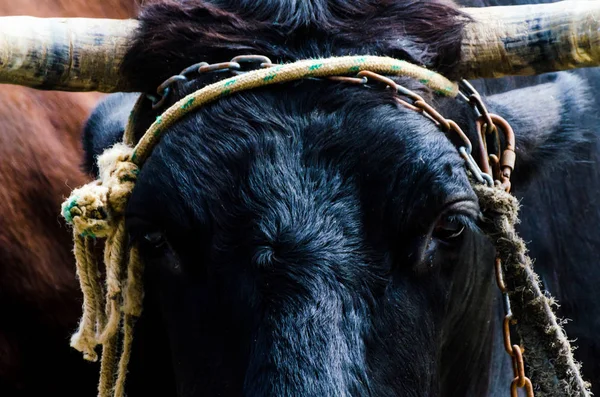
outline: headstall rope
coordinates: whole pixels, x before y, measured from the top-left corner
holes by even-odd
[[[538,277],[534,272],[523,241],[514,230],[519,206],[516,198],[510,194],[510,175],[514,166],[514,137],[509,125],[501,117],[488,113],[476,91],[466,81],[459,85],[430,70],[394,58],[373,56],[352,56],[300,61],[288,64],[272,64],[267,57],[250,55],[237,57],[226,63],[211,65],[204,63],[193,65],[164,82],[158,89],[159,97],[153,97],[156,108],[160,108],[169,94],[171,83],[187,80],[190,75],[224,70],[232,72],[234,76],[206,86],[178,101],[163,112],[136,144],[133,133],[139,106],[146,98],[142,95],[133,111],[124,135],[124,141],[106,150],[98,159],[99,179],[74,190],[62,206],[62,215],[73,226],[74,246],[78,277],[84,298],[83,313],[77,332],[72,336],[71,346],[83,353],[85,360],[97,361],[96,347],[102,344],[99,397],[122,397],[125,393],[125,381],[132,345],[134,324],[142,312],[143,288],[142,282],[143,268],[136,245],[130,247],[124,223],[125,208],[135,185],[139,171],[164,132],[185,115],[206,104],[240,91],[307,78],[326,78],[358,84],[378,82],[395,90],[397,103],[422,114],[432,120],[444,132],[456,134],[462,143],[457,149],[465,161],[484,217],[482,228],[493,242],[497,252],[496,277],[504,298],[505,317],[503,327],[505,349],[512,358],[514,378],[510,386],[511,396],[517,396],[517,388],[524,388],[529,397],[533,396],[533,385],[524,372],[523,348],[511,340],[510,328],[515,325],[521,339],[528,349],[525,355],[539,396],[589,396],[589,385],[581,379],[579,364],[574,361],[571,347],[564,331],[552,311],[550,298],[540,290]],[[412,77],[440,95],[454,98],[460,96],[478,112],[479,147],[482,154],[479,164],[472,158],[470,141],[455,122],[445,118],[415,93],[403,87],[384,75]],[[101,273],[95,243],[99,238],[104,241],[105,286],[101,282]],[[241,64],[258,64],[258,69],[242,71]],[[500,149],[499,131],[505,135],[505,149]]]

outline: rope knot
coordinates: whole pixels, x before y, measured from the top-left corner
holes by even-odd
[[[117,219],[121,218],[124,214],[127,202],[133,190],[139,170],[137,165],[131,162],[132,147],[122,144],[117,144],[97,158],[100,174],[99,180],[92,182],[74,190],[71,195],[62,205],[62,213],[67,222],[71,223],[78,234],[83,237],[102,238],[107,237],[115,227]]]
[[[518,223],[518,214],[520,206],[517,198],[511,194],[496,186],[492,187],[482,184],[476,183],[472,183],[472,186],[479,200],[480,208],[484,214],[488,214],[492,213],[498,215],[505,216],[508,222],[512,225]]]

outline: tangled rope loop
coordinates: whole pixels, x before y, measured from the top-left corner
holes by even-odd
[[[68,200],[62,204],[62,213],[67,222],[71,223],[76,231],[81,237],[104,238],[108,237],[111,232],[116,229],[116,223],[124,213],[127,201],[133,189],[139,171],[138,166],[130,161],[133,149],[123,144],[118,144],[102,154],[98,159],[98,164],[100,172],[100,179],[74,190]]]
[[[98,180],[74,190],[69,198],[62,204],[62,214],[73,227],[77,273],[83,293],[83,313],[77,332],[71,337],[71,346],[83,353],[85,360],[98,361],[96,346],[102,345],[101,377],[99,387],[99,396],[124,396],[124,384],[127,365],[130,356],[134,321],[141,315],[143,298],[142,275],[143,268],[136,247],[129,247],[125,230],[124,213],[135,184],[139,170],[138,166],[131,161],[133,149],[125,144],[118,144],[103,153],[98,159],[99,172],[100,176]],[[96,245],[96,239],[104,239],[104,260],[106,276],[106,294],[102,284]],[[122,331],[122,349],[118,357],[119,326]]]

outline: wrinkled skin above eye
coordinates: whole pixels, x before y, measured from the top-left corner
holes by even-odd
[[[460,237],[465,228],[464,223],[460,219],[455,216],[451,215],[444,215],[438,222],[434,227],[432,237],[446,243],[450,243]]]

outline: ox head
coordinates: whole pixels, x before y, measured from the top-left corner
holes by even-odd
[[[191,113],[168,130],[142,168],[125,213],[130,242],[138,246],[145,266],[145,307],[131,365],[131,396],[148,389],[149,377],[156,377],[163,395],[202,396],[486,395],[490,386],[498,297],[493,285],[493,246],[478,228],[480,209],[455,145],[428,118],[398,105],[391,90],[308,79],[234,94]],[[255,2],[239,0],[169,2],[149,7],[142,13],[120,69],[130,91],[152,92],[164,79],[197,61],[221,62],[243,53],[259,53],[281,61],[352,54],[385,54],[432,67],[454,77],[464,72],[460,51],[470,18],[446,1],[365,1]],[[584,140],[582,131],[562,128],[585,110],[586,93],[578,79],[566,76],[538,88],[489,98],[489,103],[511,122],[518,134],[517,190],[526,188],[527,178]],[[91,117],[84,136],[90,172],[99,152],[120,139],[133,98],[119,93],[103,102]],[[476,134],[472,109],[454,99],[438,97],[417,80],[396,77],[397,82],[423,96],[446,117],[457,121],[473,140]],[[210,75],[173,86],[170,103],[221,77]],[[138,138],[159,114],[146,105],[136,128]],[[544,121],[529,117],[541,108],[546,112]]]
[[[182,396],[217,395],[484,395],[489,391],[499,296],[493,284],[494,248],[478,228],[479,206],[454,143],[430,120],[397,104],[390,90],[322,80],[304,80],[235,94],[199,109],[169,129],[142,168],[126,212],[126,225],[132,243],[139,246],[145,266],[145,313],[139,325],[140,351],[161,348],[152,356],[132,360],[132,391],[148,380],[135,375],[158,372],[173,376],[163,387]],[[265,3],[256,9],[248,3],[214,5],[203,2],[149,6],[140,18],[140,27],[123,62],[124,78],[137,90],[150,93],[164,79],[200,59],[215,64],[243,52],[260,53],[282,61],[359,53],[384,53],[456,74],[465,16],[445,2],[390,2],[386,4],[314,2],[306,9],[288,9],[286,2]],[[500,111],[522,135],[518,137],[517,191],[526,187],[527,178],[583,140],[581,133],[563,129],[569,118],[584,111],[586,94],[579,80],[566,76],[541,87],[489,98],[490,106]],[[126,121],[114,109],[132,109],[133,97],[119,94],[106,100],[90,118],[85,139],[90,167],[101,150],[120,139]],[[423,96],[445,116],[454,120],[475,140],[474,112],[463,103],[435,95],[422,84],[410,78],[396,78],[399,83]],[[209,75],[173,87],[170,103],[222,77]],[[160,112],[145,108],[137,127],[138,139]],[[530,117],[545,108],[545,121]],[[575,94],[568,99],[564,92],[567,87]]]

